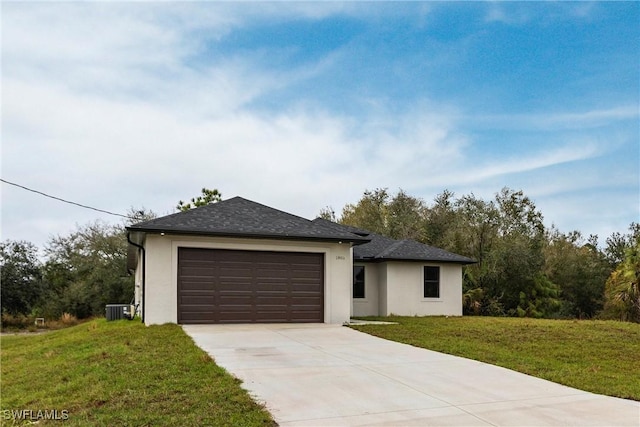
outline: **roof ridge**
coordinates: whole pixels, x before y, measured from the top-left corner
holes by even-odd
[[[344,231],[364,237],[373,234],[373,233],[365,229],[348,225],[343,224],[326,219],[319,217],[314,218],[316,219],[310,220],[314,223],[319,224],[326,226],[340,229]]]
[[[126,227],[127,231],[134,232],[172,233],[176,235],[180,233],[225,236],[241,236],[257,238],[263,238],[317,240],[358,243],[364,243],[370,240],[341,228],[335,229],[319,222],[315,222],[306,218],[250,200],[237,196],[218,202],[171,214],[144,222],[130,225]]]
[[[188,214],[195,212],[200,209],[226,203],[235,199],[248,200],[239,196],[235,196],[230,198],[221,200],[213,203],[209,203],[205,205],[199,206],[195,206],[185,211],[180,211],[161,216],[144,221],[132,224],[125,228],[134,228],[138,226],[143,226],[144,224],[157,222],[156,220],[162,219],[163,220],[180,215]]]
[[[378,254],[374,257],[377,258],[383,258],[390,255],[391,254],[401,246],[405,243],[406,239],[404,240],[398,240],[390,238],[391,239],[395,242],[388,246]]]

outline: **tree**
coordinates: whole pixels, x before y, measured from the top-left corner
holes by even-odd
[[[397,239],[406,239],[423,240],[426,206],[421,199],[409,195],[401,188],[396,195],[391,196],[386,188],[380,189],[366,190],[357,204],[347,204],[343,209],[339,223],[356,227]],[[326,217],[333,213],[325,211],[320,212]]]
[[[511,235],[516,234],[529,237],[535,239],[541,239],[545,230],[542,213],[536,207],[533,201],[521,191],[517,191],[504,187],[500,192],[496,194],[495,200],[500,214],[500,233],[503,235]]]
[[[545,244],[545,231],[542,214],[536,207],[533,201],[519,191],[504,188],[494,197],[498,213],[498,243],[493,255],[500,281],[495,284],[501,288],[502,300],[509,314],[514,314],[538,317],[548,316],[559,307],[557,303],[558,291],[557,286],[541,274],[544,258],[542,250]]]
[[[487,269],[491,266],[487,261],[497,239],[499,223],[498,225],[499,213],[494,203],[482,200],[471,194],[462,197],[455,202],[455,210],[458,221],[452,226],[456,227],[450,232],[454,233],[452,248],[461,253],[470,256],[478,261],[477,267],[482,270],[482,275],[477,277],[482,277],[489,273]],[[446,224],[438,224],[438,228],[446,228]]]
[[[195,208],[218,202],[222,200],[222,194],[216,189],[210,190],[212,189],[202,188],[202,194],[198,196],[191,199],[190,203],[186,203],[181,200],[177,203],[176,210],[181,211],[186,211]]]
[[[124,225],[127,226],[138,223],[148,221],[157,217],[157,214],[151,210],[143,207],[138,209],[139,208],[130,207],[126,214],[128,218],[124,221]]]
[[[387,235],[395,239],[404,239],[423,240],[424,228],[424,222],[426,211],[425,203],[421,199],[410,196],[401,189],[400,189],[387,205],[386,209],[387,217]]]
[[[602,308],[605,282],[613,269],[625,260],[626,273],[610,278],[608,288],[611,292],[607,299],[610,311],[624,306],[627,311],[636,305],[637,285],[627,279],[632,276],[628,254],[640,237],[640,224],[631,224],[628,234],[614,233],[608,240],[604,252],[598,248],[597,235],[584,240],[578,231],[563,235],[556,230],[548,231],[544,225],[542,214],[533,201],[523,193],[504,187],[490,200],[479,199],[473,193],[456,198],[448,189],[438,195],[430,206],[400,190],[394,197],[385,189],[367,190],[357,204],[346,204],[339,222],[398,239],[411,238],[456,253],[474,258],[478,263],[463,267],[463,301],[465,313],[476,314],[527,316],[564,316],[595,317]]]
[[[26,315],[30,313],[43,292],[41,266],[38,257],[38,251],[36,246],[29,242],[8,240],[0,243],[0,274],[2,311],[13,315],[22,314]]]
[[[366,190],[363,196],[356,205],[348,204],[343,208],[342,216],[340,220],[342,224],[360,228],[376,233],[386,235],[388,223],[388,208],[387,204],[389,199],[388,189],[377,189],[372,191]]]
[[[122,226],[97,221],[80,227],[67,236],[54,237],[50,240],[45,250],[48,258],[44,268],[45,278],[48,288],[48,294],[42,309],[47,316],[56,317],[67,311],[79,318],[104,314],[105,305],[112,303],[128,303],[132,300],[134,292],[133,278],[126,275],[127,248],[128,244]]]
[[[455,202],[454,198],[455,194],[449,190],[445,190],[434,198],[434,203],[431,207],[425,208],[425,217],[423,225],[424,229],[422,235],[424,243],[454,252],[458,252],[455,237],[455,232],[458,225],[458,216],[454,206]]]
[[[552,281],[540,274],[543,263],[544,227],[541,214],[533,202],[520,191],[503,188],[493,200],[485,201],[472,194],[463,196],[454,201],[452,193],[446,191],[437,197],[434,206],[428,209],[426,224],[427,235],[430,243],[448,250],[474,258],[478,263],[464,267],[463,288],[467,313],[524,315],[531,316],[549,315],[558,308],[558,288]]]
[[[604,310],[604,317],[616,318],[625,321],[640,322],[640,238],[636,234],[636,240],[634,245],[625,251],[625,257],[608,279],[606,284],[605,293],[606,300]]]
[[[633,247],[636,241],[640,240],[640,224],[638,223],[632,222],[628,228],[629,232],[625,234],[623,234],[616,232],[606,239],[606,246],[604,250],[606,257],[610,264],[612,269],[615,269],[618,265],[624,261],[627,251]]]
[[[544,258],[543,273],[561,288],[562,304],[560,315],[582,318],[590,318],[596,315],[602,308],[605,283],[611,272],[608,262],[597,246],[596,236],[591,236],[586,243],[580,232],[576,231],[566,234],[552,228],[548,233],[547,242],[543,250]]]
[[[335,212],[331,206],[325,206],[327,207],[321,209],[318,215],[318,218],[321,218],[329,221],[336,222],[337,222]]]
[[[520,299],[515,311],[519,317],[537,317],[535,318],[548,317],[559,310],[561,302],[559,298],[560,292],[559,287],[552,282],[542,274],[536,274],[533,279],[533,286],[529,286],[525,290],[521,290],[519,295]]]

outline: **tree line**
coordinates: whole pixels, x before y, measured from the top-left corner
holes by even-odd
[[[67,313],[79,319],[104,315],[106,304],[131,303],[134,295],[134,280],[126,269],[128,244],[125,229],[127,225],[155,218],[156,214],[150,210],[131,208],[127,213],[128,219],[120,224],[112,224],[102,221],[97,221],[76,227],[69,235],[51,237],[43,249],[44,258],[39,257],[42,251],[31,242],[6,240],[0,243],[0,286],[3,325],[7,316],[44,317],[48,319],[56,319]],[[220,201],[223,195],[216,189],[203,188],[200,195],[191,198],[189,202],[179,201],[175,207],[175,211],[184,211]]]
[[[32,242],[7,240],[0,243],[1,295],[3,320],[5,315],[43,317],[55,320],[65,313],[81,318],[104,315],[105,305],[115,303],[130,303],[134,294],[134,281],[126,269],[128,243],[124,227],[129,224],[154,217],[152,212],[131,209],[129,213],[130,220],[121,224],[111,224],[100,220],[80,226],[67,235],[51,237],[44,247],[44,257],[40,258],[40,250]]]
[[[606,318],[640,322],[640,225],[634,222],[630,225],[627,233],[616,232],[609,236],[601,247],[595,234],[585,237],[578,231],[564,233],[554,227],[545,227],[542,214],[533,201],[521,191],[504,188],[488,201],[471,194],[458,196],[447,190],[437,195],[431,204],[400,190],[394,195],[386,189],[366,190],[358,202],[344,206],[339,217],[330,206],[322,210],[318,216],[344,224],[361,228],[396,239],[411,239],[476,259],[476,263],[465,267],[463,271],[463,305],[465,314],[504,316],[575,318]]]
[[[505,188],[488,201],[470,194],[458,197],[446,189],[429,204],[402,191],[392,194],[386,189],[366,190],[358,202],[344,206],[339,218],[331,208],[322,209],[320,217],[398,239],[412,239],[475,259],[477,263],[466,266],[463,271],[463,305],[465,314],[504,316],[603,318],[640,322],[640,225],[632,222],[627,233],[612,233],[600,247],[597,236],[584,237],[579,231],[561,232],[554,227],[544,227],[542,214],[523,192]],[[80,318],[104,315],[105,304],[131,302],[134,294],[134,280],[126,271],[127,252],[126,225],[156,217],[152,211],[130,209],[128,221],[119,225],[98,221],[80,226],[67,235],[53,237],[45,244],[42,259],[38,247],[27,241],[4,241],[0,243],[1,302],[3,315],[59,318],[64,312]],[[181,211],[222,200],[219,191],[202,188],[202,195],[192,198],[189,203],[179,202],[175,209]]]

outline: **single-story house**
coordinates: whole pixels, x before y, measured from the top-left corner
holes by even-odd
[[[395,240],[366,231],[320,219],[311,221],[240,197],[235,197],[220,202],[136,224],[126,227],[129,244],[128,269],[135,275],[135,300],[145,324],[176,323],[182,324],[259,322],[264,323],[306,322],[345,323],[353,316],[378,315],[462,315],[462,266],[474,260],[410,240]]]
[[[397,240],[360,229],[337,224],[317,217],[314,221],[329,227],[341,228],[371,240],[367,243],[353,247],[353,283],[352,316],[419,315],[462,315],[462,265],[474,263],[472,259],[412,240]]]

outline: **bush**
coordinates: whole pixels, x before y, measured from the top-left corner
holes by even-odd
[[[27,316],[20,314],[12,315],[8,313],[3,313],[1,317],[1,324],[2,330],[19,330],[26,329],[35,324],[35,318],[31,316]]]
[[[45,329],[51,330],[62,329],[67,327],[74,326],[81,323],[74,315],[65,312],[59,319],[53,320],[45,320],[44,325],[36,325],[36,318],[39,316],[12,315],[7,313],[3,313],[1,318],[2,322],[1,326],[3,331],[8,330],[14,330],[34,332],[38,330]]]

